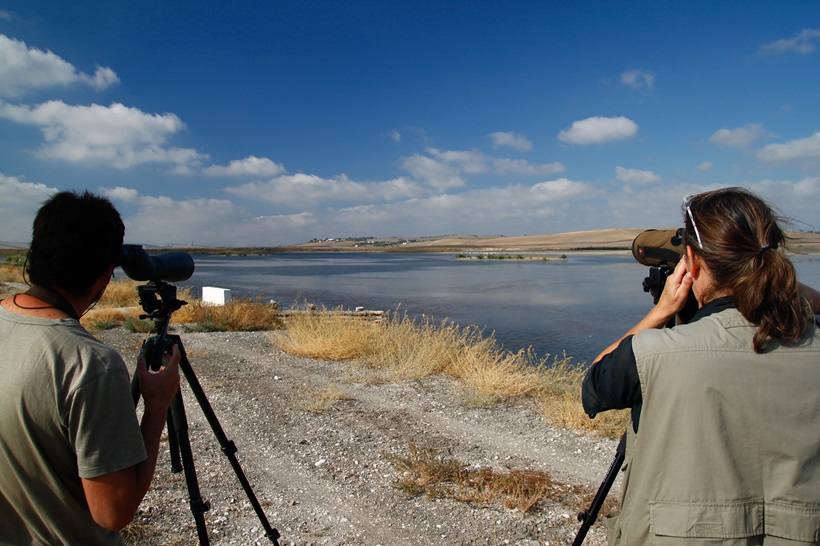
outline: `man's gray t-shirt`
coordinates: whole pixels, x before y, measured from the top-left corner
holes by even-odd
[[[0,307],[0,515],[0,544],[122,544],[120,535],[102,528],[93,521],[83,491],[81,478],[92,478],[133,466],[147,458],[131,394],[128,370],[119,354],[97,340],[73,319],[42,319],[17,315]]]

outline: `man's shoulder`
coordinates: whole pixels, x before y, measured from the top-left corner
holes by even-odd
[[[90,372],[127,371],[121,355],[113,348],[96,338],[78,322],[72,319],[41,319],[12,314],[10,318],[7,313],[4,317],[6,325],[13,328],[13,343],[18,347],[27,347],[26,353],[31,354],[39,353],[59,364],[57,368],[66,367],[78,367]]]

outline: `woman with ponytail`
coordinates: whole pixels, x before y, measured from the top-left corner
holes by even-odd
[[[686,198],[682,208],[685,255],[668,279],[658,304],[633,328],[599,355],[587,373],[582,390],[584,409],[591,416],[610,409],[632,408],[632,423],[627,432],[627,449],[621,513],[608,519],[609,543],[628,546],[718,544],[735,546],[820,544],[820,332],[816,313],[820,312],[820,293],[799,283],[794,266],[785,253],[787,239],[772,208],[757,196],[742,188],[727,188]],[[665,325],[680,312],[692,291],[700,307],[689,323],[665,329]]]

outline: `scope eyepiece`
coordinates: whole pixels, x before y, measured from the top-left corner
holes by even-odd
[[[178,282],[185,281],[191,277],[195,268],[194,261],[190,254],[182,251],[170,251],[151,256],[140,245],[126,244],[122,248],[122,256],[119,264],[125,274],[133,280],[142,281],[155,281]]]

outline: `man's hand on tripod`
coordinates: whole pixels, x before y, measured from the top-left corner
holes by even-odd
[[[178,345],[174,344],[170,355],[163,353],[163,364],[160,370],[156,372],[149,371],[146,361],[142,354],[138,356],[137,367],[141,394],[144,400],[146,408],[150,407],[155,408],[164,414],[170,405],[179,388],[180,381],[179,362],[181,357]]]

